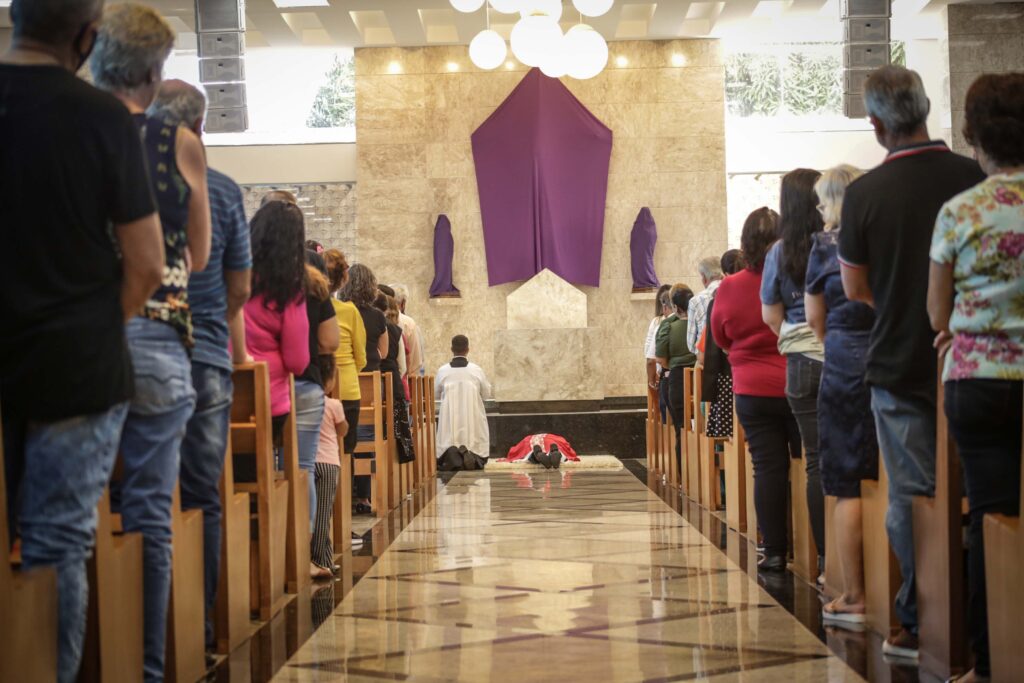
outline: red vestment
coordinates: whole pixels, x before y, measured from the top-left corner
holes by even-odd
[[[579,462],[579,457],[566,439],[558,435],[552,434],[535,434],[526,437],[510,449],[506,461],[517,461],[526,459],[533,451],[534,445],[539,446],[545,453],[549,453],[554,444],[562,454],[564,461]]]

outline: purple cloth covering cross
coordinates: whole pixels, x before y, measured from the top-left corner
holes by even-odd
[[[632,277],[634,289],[645,289],[658,288],[660,284],[654,268],[654,253],[657,240],[657,231],[655,222],[649,208],[644,206],[638,214],[631,232],[630,243]]]
[[[434,262],[435,276],[429,290],[430,297],[451,296],[459,296],[460,292],[453,282],[453,270],[454,242],[449,218],[445,214],[440,214],[437,219],[434,231]]]
[[[508,97],[471,136],[481,208],[489,282],[491,286],[528,279],[547,268],[571,283],[599,287],[607,184],[613,132],[586,109],[560,81],[547,77],[535,68],[530,70]]]

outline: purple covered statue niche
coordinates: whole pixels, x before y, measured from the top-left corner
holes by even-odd
[[[613,132],[586,109],[559,80],[547,77],[535,68],[530,70],[507,98],[471,136],[481,208],[489,282],[491,286],[528,279],[547,268],[572,284],[599,286],[606,197]]]
[[[638,214],[631,232],[630,243],[633,292],[656,290],[660,285],[654,266],[654,253],[657,240],[657,228],[649,207],[643,207]]]
[[[440,214],[437,219],[434,231],[434,262],[435,276],[428,293],[431,298],[446,297],[461,297],[460,291],[455,286],[453,280],[453,270],[454,242],[449,218],[445,214]]]

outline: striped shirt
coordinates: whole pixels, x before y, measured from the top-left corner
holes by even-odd
[[[195,344],[192,362],[200,362],[231,371],[232,365],[228,349],[227,300],[227,289],[224,275],[226,271],[242,271],[252,267],[249,227],[245,215],[241,190],[236,183],[227,176],[210,168],[207,176],[212,222],[211,250],[208,265],[204,271],[190,274],[188,289],[193,321]]]

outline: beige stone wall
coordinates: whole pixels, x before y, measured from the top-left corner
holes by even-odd
[[[952,116],[952,128],[953,150],[969,155],[970,149],[963,138],[964,106],[967,91],[975,79],[983,73],[1003,73],[1024,70],[1024,2],[992,4],[956,4],[947,6],[948,52],[950,109]]]
[[[482,73],[470,65],[465,46],[419,48],[369,48],[356,50],[359,203],[357,217],[360,257],[385,282],[402,282],[412,290],[409,311],[426,332],[428,365],[434,368],[446,361],[449,338],[458,332],[470,336],[474,359],[490,372],[500,359],[494,357],[494,331],[506,326],[505,299],[520,283],[488,288],[479,203],[469,136],[513,90],[525,73],[525,66]],[[612,42],[609,68],[591,81],[564,80],[567,86],[614,134],[608,193],[600,288],[581,287],[588,297],[589,325],[598,329],[598,381],[608,397],[644,394],[642,344],[652,312],[653,301],[630,301],[629,234],[638,211],[649,205],[659,227],[656,268],[663,282],[683,281],[699,291],[696,263],[703,255],[722,253],[727,243],[724,106],[724,74],[719,43],[707,40]],[[454,278],[463,295],[461,302],[428,302],[427,291],[433,276],[432,227],[438,212],[451,218],[456,247]],[[626,67],[615,66],[619,55],[629,60]]]

